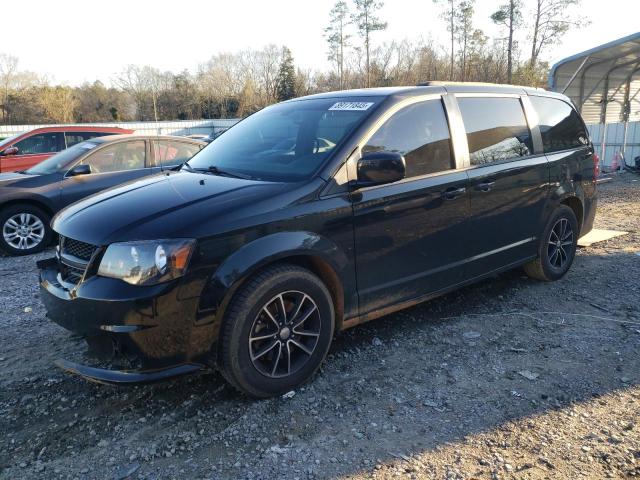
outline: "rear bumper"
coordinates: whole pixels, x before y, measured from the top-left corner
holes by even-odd
[[[77,364],[63,360],[57,362],[61,368],[98,382],[114,384],[140,383],[157,381],[206,368],[209,345],[200,336],[194,337],[193,327],[196,315],[198,298],[180,299],[180,286],[176,281],[154,286],[134,286],[118,280],[94,276],[85,280],[76,286],[71,286],[60,280],[57,258],[39,261],[41,299],[47,311],[48,318],[66,329],[85,337],[92,353],[104,359],[122,360],[127,369],[105,370]]]
[[[584,205],[584,216],[583,221],[580,232],[581,237],[585,235],[590,232],[593,228],[597,207],[597,194],[595,191],[590,198],[585,198]]]

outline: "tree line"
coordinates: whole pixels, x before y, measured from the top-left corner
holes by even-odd
[[[427,80],[473,81],[544,86],[549,65],[544,59],[549,47],[558,44],[570,28],[587,24],[587,20],[574,13],[581,0],[509,0],[497,6],[490,19],[502,32],[496,37],[490,37],[475,25],[475,0],[431,0],[440,8],[440,19],[446,26],[448,34],[447,46],[430,39],[377,42],[377,33],[386,29],[388,24],[382,16],[383,3],[378,0],[338,0],[330,11],[324,34],[330,68],[325,71],[306,69],[296,65],[291,52],[286,46],[268,45],[262,48],[214,55],[194,72],[185,71],[178,73],[160,70],[151,66],[127,65],[108,86],[99,81],[78,86],[54,85],[46,77],[19,69],[19,60],[12,55],[0,53],[0,122],[4,124],[103,122],[124,121],[176,120],[243,117],[275,102],[313,93],[343,89],[381,86],[412,85]]]

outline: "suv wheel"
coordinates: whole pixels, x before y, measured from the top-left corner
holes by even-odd
[[[576,217],[572,209],[565,205],[561,205],[553,213],[542,235],[537,258],[523,266],[528,276],[539,280],[548,281],[558,280],[566,274],[573,262],[576,250],[579,229]]]
[[[0,213],[0,247],[6,252],[11,255],[26,255],[42,251],[50,242],[52,235],[49,225],[50,217],[44,211],[37,207],[30,205],[23,204],[21,205],[14,205],[4,209]]]
[[[322,281],[308,270],[292,265],[277,265],[266,269],[248,280],[234,296],[226,312],[220,336],[219,365],[223,375],[236,388],[252,396],[264,398],[284,393],[307,381],[319,367],[326,355],[333,337],[334,325],[334,312],[332,298]]]

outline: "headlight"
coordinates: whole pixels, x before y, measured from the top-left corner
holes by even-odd
[[[189,239],[170,239],[172,240],[141,241],[111,244],[107,249],[101,261],[98,271],[98,275],[106,277],[117,278],[134,285],[154,285],[174,279],[184,275],[195,246],[195,240]]]

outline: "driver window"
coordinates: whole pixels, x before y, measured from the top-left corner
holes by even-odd
[[[83,160],[81,164],[87,164],[91,166],[92,173],[101,173],[141,169],[145,167],[145,160],[146,152],[144,140],[135,140],[137,141],[122,142],[107,146],[98,150],[94,153]]]
[[[410,105],[400,110],[388,119],[369,140],[362,150],[363,154],[375,151],[387,151],[400,153],[405,157],[406,165],[406,178],[414,177],[448,170],[452,169],[452,160],[449,129],[441,100],[430,100]]]

